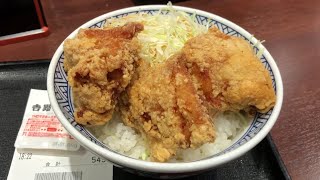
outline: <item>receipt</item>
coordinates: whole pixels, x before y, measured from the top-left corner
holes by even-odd
[[[68,133],[59,121],[55,115],[52,109],[48,98],[47,91],[43,90],[39,90],[31,89],[28,101],[22,123],[15,143],[15,147],[18,148],[46,149],[53,149],[77,151],[80,147],[79,143],[71,136]]]
[[[99,179],[109,180],[113,180],[113,165],[104,159],[93,154],[80,146],[72,136],[70,136],[60,123],[51,108],[46,90],[39,90],[31,89],[22,123],[15,143],[16,148],[13,157],[7,180],[42,180],[46,179],[55,180],[101,180]]]
[[[55,180],[102,180],[100,179],[109,180],[113,180],[113,165],[107,161],[93,154],[81,147],[78,151],[68,151],[50,150],[42,151],[44,150],[24,149],[16,149],[14,153],[10,169],[7,180],[42,180],[46,179]]]

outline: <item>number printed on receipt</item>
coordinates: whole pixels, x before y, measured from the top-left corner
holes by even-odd
[[[48,98],[47,91],[43,90],[39,90],[31,89],[29,96],[28,102],[26,108],[21,126],[15,143],[15,147],[18,148],[46,149],[50,149],[69,150],[74,151],[79,150],[80,146],[73,137],[68,134],[55,115],[52,109]]]

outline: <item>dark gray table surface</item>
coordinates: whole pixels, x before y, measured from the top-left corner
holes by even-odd
[[[46,89],[46,82],[47,70],[49,65],[49,61],[40,61],[36,62],[8,63],[0,64],[0,139],[1,139],[0,144],[0,179],[6,179],[8,174],[14,150],[14,143],[22,120],[30,89]],[[220,167],[200,175],[187,178],[185,179],[246,179],[290,179],[269,134],[262,142],[253,149],[241,157]],[[138,176],[125,172],[118,168],[114,168],[114,179],[148,179],[143,177]]]

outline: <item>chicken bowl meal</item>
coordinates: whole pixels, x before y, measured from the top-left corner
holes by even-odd
[[[169,5],[138,6],[114,11],[96,18],[84,24],[69,35],[59,47],[53,57],[49,67],[47,85],[50,101],[58,118],[71,135],[92,152],[121,167],[141,172],[162,175],[192,174],[218,166],[240,156],[258,144],[267,134],[275,123],[281,108],[283,93],[282,80],[276,64],[261,42],[240,27],[229,21],[213,14],[190,8]]]

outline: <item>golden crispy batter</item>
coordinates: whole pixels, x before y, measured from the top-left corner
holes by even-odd
[[[184,56],[179,55],[179,56],[175,58],[176,62],[173,72],[175,83],[175,92],[178,110],[184,120],[183,127],[184,134],[189,142],[191,148],[195,148],[200,146],[208,142],[213,142],[215,137],[215,132],[213,126],[212,121],[209,116],[207,108],[203,105],[203,101],[200,99],[199,94],[184,63],[183,62]]]
[[[126,124],[137,129],[146,136],[149,144],[152,160],[162,162],[166,161],[175,154],[178,148],[197,147],[207,142],[213,142],[215,137],[213,125],[206,109],[199,98],[185,66],[178,63],[183,57],[176,55],[163,64],[159,64],[152,66],[145,62],[139,69],[139,76],[137,80],[133,82],[131,87],[127,90],[126,100],[126,104],[121,107],[123,114],[123,119]]]
[[[76,38],[66,40],[64,46],[65,59],[64,63],[64,67],[68,74],[68,80],[72,89],[75,108],[74,116],[77,122],[84,125],[102,125],[111,119],[119,95],[126,87],[129,83],[134,72],[138,56],[138,42],[133,37],[139,32],[143,30],[143,25],[139,23],[129,23],[123,26],[111,29],[81,29]]]
[[[167,160],[176,153],[177,148],[198,147],[208,142],[213,142],[215,138],[215,133],[213,125],[208,112],[208,108],[218,111],[233,110],[231,111],[248,110],[254,107],[261,112],[265,112],[272,108],[275,102],[275,96],[268,72],[254,54],[250,45],[245,41],[239,38],[227,36],[215,28],[211,28],[208,33],[198,36],[189,40],[184,47],[181,52],[170,58],[164,63],[151,66],[145,62],[139,69],[139,77],[135,80],[127,91],[121,108],[123,113],[124,121],[126,124],[137,129],[147,137],[151,153],[152,160],[162,162]]]
[[[227,36],[215,28],[211,28],[208,33],[200,35],[189,40],[181,51],[163,63],[151,65],[145,61],[138,62],[138,43],[134,36],[144,28],[140,23],[130,23],[124,26],[110,29],[93,29],[81,30],[76,38],[68,40],[64,43],[65,53],[64,69],[68,72],[69,83],[72,87],[75,107],[75,118],[78,123],[86,125],[103,125],[111,118],[120,94],[121,94],[120,108],[124,123],[138,130],[147,140],[153,161],[164,162],[170,159],[179,148],[196,148],[204,144],[215,140],[215,131],[213,123],[208,110],[221,111],[231,110],[235,111],[256,109],[261,112],[266,112],[275,105],[275,95],[268,72],[254,54],[250,45],[243,39]]]
[[[272,85],[271,79],[268,72],[254,54],[251,46],[244,40],[240,38],[228,36],[221,32],[216,28],[211,28],[208,33],[201,35],[191,39],[186,43],[182,51],[185,57],[188,69],[191,75],[192,74],[194,83],[203,96],[202,98],[215,109],[221,111],[230,110],[234,111],[245,110],[250,110],[251,107],[255,107],[259,112],[266,112],[275,105],[275,94]]]

